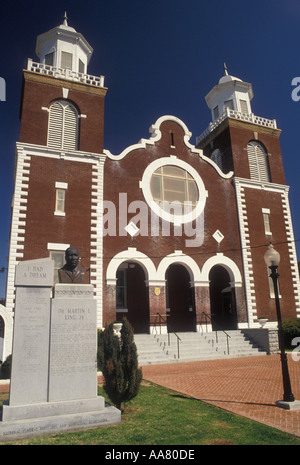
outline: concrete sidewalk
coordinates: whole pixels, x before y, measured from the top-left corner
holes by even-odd
[[[198,399],[234,413],[262,423],[300,437],[300,410],[293,411],[280,408],[275,405],[277,400],[282,400],[283,392],[280,355],[269,355],[271,356],[246,357],[218,360],[182,363],[176,363],[164,365],[148,365],[142,367],[144,379]],[[300,361],[293,361],[292,357],[288,354],[288,363],[293,393],[296,400],[300,400]]]

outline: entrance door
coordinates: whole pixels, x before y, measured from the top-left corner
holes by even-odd
[[[230,288],[230,278],[229,274],[225,268],[219,265],[215,265],[211,270],[209,275],[210,285],[210,299],[212,320],[213,330],[220,329],[237,329],[237,316],[233,296],[234,289]]]
[[[149,333],[149,310],[148,289],[145,283],[146,277],[143,269],[138,263],[123,263],[117,271],[117,282],[116,291],[117,299],[116,306],[117,313],[116,318],[119,322],[125,316],[133,327],[135,333]]]
[[[190,288],[190,277],[188,272],[184,266],[176,264],[169,266],[166,274],[167,288],[167,307],[169,310],[167,320],[170,331],[196,331],[195,316],[195,311],[193,301],[194,289]]]

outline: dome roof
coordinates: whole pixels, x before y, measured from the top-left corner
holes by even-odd
[[[58,29],[62,29],[67,31],[74,32],[76,33],[77,31],[72,27],[68,26],[67,19],[68,21],[67,14],[65,11],[64,17],[63,20],[64,18],[63,25],[62,23],[59,27],[58,25]]]
[[[223,84],[229,82],[236,81],[243,82],[242,80],[238,78],[228,74],[228,72],[227,67],[225,62],[224,65],[224,76],[221,77],[218,83],[219,84]]]
[[[233,81],[237,81],[242,82],[242,80],[236,77],[229,75],[225,75],[221,77],[218,83],[219,84],[221,84]]]

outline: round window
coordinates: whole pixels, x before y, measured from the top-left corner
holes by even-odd
[[[174,157],[162,158],[151,163],[146,169],[144,173],[141,186],[146,200],[152,209],[156,213],[161,217],[176,224],[184,223],[194,220],[203,210],[206,202],[207,192],[201,179],[196,170],[186,163]]]
[[[174,165],[166,165],[157,169],[151,176],[150,185],[151,193],[154,201],[161,204],[162,208],[164,209],[168,203],[176,202],[182,206],[187,205],[191,207],[195,207],[199,198],[199,195],[197,185],[195,181],[187,171]]]

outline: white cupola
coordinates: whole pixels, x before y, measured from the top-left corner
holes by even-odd
[[[67,17],[65,12],[63,23],[59,26],[52,29],[47,32],[42,34],[37,37],[36,49],[36,53],[42,64],[58,68],[67,69],[76,73],[80,73],[87,74],[87,66],[93,53],[93,49],[83,36],[72,27],[68,26]]]
[[[244,82],[239,78],[229,75],[227,69],[225,62],[224,64],[224,75],[208,94],[205,97],[206,102],[212,113],[212,120],[215,121],[227,111],[230,110],[244,114],[250,114],[252,113],[250,101],[253,97],[252,84]]]

